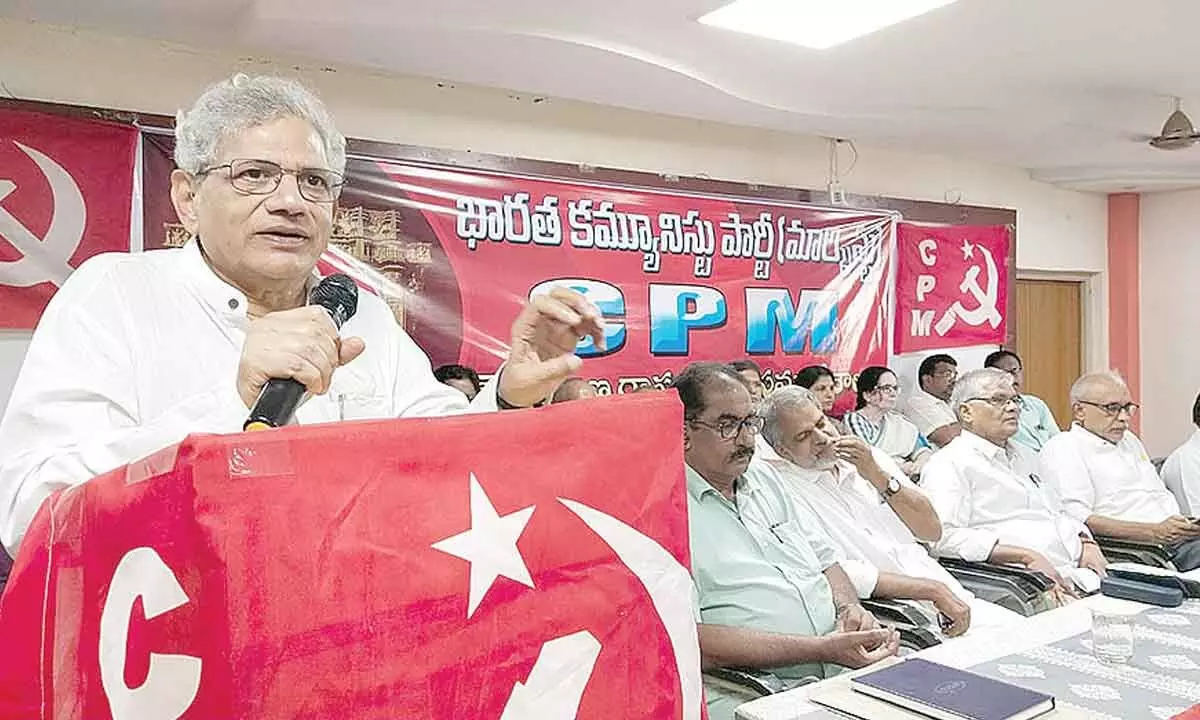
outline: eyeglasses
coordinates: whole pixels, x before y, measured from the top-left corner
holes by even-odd
[[[968,398],[965,402],[980,401],[987,403],[997,409],[1003,409],[1009,405],[1019,405],[1020,401],[1020,397],[1015,395],[1009,396],[977,397]]]
[[[1125,411],[1127,415],[1132,416],[1136,414],[1140,407],[1137,403],[1116,403],[1100,404],[1092,402],[1079,400],[1080,404],[1088,405],[1099,409],[1107,415],[1112,416],[1118,415],[1121,411]]]
[[[316,168],[303,168],[299,170],[285,169],[278,164],[270,161],[249,159],[235,159],[228,163],[209,167],[200,171],[199,175],[205,175],[221,169],[227,170],[230,182],[234,189],[242,193],[252,195],[267,195],[277,190],[285,174],[295,176],[300,194],[306,200],[317,203],[331,203],[336,200],[344,183],[344,177],[335,171]]]
[[[739,421],[727,420],[716,424],[712,424],[696,419],[689,420],[689,423],[710,429],[717,433],[722,439],[729,440],[738,436],[744,428],[753,434],[757,434],[762,428],[764,424],[763,416],[756,415],[750,415]]]
[[[900,391],[898,385],[879,385],[874,388],[874,390],[883,393],[892,394],[896,394]]]

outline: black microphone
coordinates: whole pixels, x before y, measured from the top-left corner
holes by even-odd
[[[273,378],[264,385],[244,425],[244,430],[249,431],[263,430],[286,425],[291,419],[306,392],[305,385],[293,379]],[[328,312],[336,327],[339,328],[356,313],[359,289],[351,278],[344,274],[334,274],[323,279],[310,292],[309,303],[323,308]]]

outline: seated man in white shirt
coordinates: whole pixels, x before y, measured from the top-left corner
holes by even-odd
[[[971,626],[998,627],[1021,621],[1020,615],[975,597],[934,560],[918,541],[936,542],[942,535],[941,523],[927,496],[915,486],[887,454],[872,448],[856,436],[841,435],[822,413],[816,398],[802,387],[782,387],[768,395],[762,407],[764,425],[756,459],[773,468],[784,481],[792,495],[806,506],[833,542],[849,558],[876,570],[865,577],[848,572],[861,597],[871,597],[881,576],[907,576],[902,579],[919,587],[923,580],[929,593],[884,592],[891,597],[916,597],[926,593],[934,603],[950,594],[971,606]]]
[[[957,362],[952,356],[937,353],[924,359],[918,369],[918,387],[913,390],[906,402],[902,414],[915,424],[919,432],[937,449],[948,444],[960,433],[960,426],[948,402],[957,379]]]
[[[853,585],[839,564],[840,556],[819,533],[813,533],[810,519],[798,516],[779,482],[770,474],[747,474],[761,420],[745,382],[731,367],[717,363],[696,363],[688,366],[674,381],[684,408],[685,453],[692,565],[699,601],[699,643],[704,667],[739,667],[770,670],[787,684],[812,675],[821,677],[838,672],[837,666],[861,668],[898,652],[898,636],[892,631],[879,628],[874,618],[861,607]],[[709,717],[713,720],[732,720],[736,706],[747,700],[713,684],[705,683]]]
[[[1175,568],[1186,572],[1200,567],[1200,524],[1182,515],[1177,501],[1158,475],[1142,443],[1129,429],[1129,420],[1138,408],[1124,380],[1114,371],[1087,373],[1073,384],[1070,395],[1074,424],[1070,430],[1051,439],[1042,450],[1039,461],[1040,472],[1044,480],[1056,487],[1069,514],[1088,525],[1093,534],[1144,542],[1160,543],[1172,549]]]
[[[338,331],[325,309],[307,303],[317,261],[328,245],[346,160],[346,144],[321,101],[299,83],[281,78],[238,76],[210,87],[177,122],[171,197],[181,222],[193,238],[184,248],[93,257],[72,274],[49,304],[35,332],[0,427],[0,541],[14,553],[37,509],[50,494],[141,458],[198,432],[239,432],[268,379],[295,379],[312,395],[295,413],[298,423],[440,414],[539,404],[582,363],[572,352],[581,335],[604,341],[599,312],[574,291],[557,290],[528,304],[514,322],[511,353],[499,376],[472,401],[434,378],[427,357],[398,325],[391,310],[378,296],[360,292],[357,313]]]
[[[1063,593],[1096,591],[1107,563],[1086,526],[1065,512],[1055,490],[1036,475],[1036,457],[1027,448],[1010,442],[1018,427],[1018,406],[1010,375],[1002,371],[990,368],[971,371],[958,380],[951,401],[964,431],[952,443],[934,455],[922,471],[922,489],[928,494],[943,524],[942,538],[933,547],[935,554],[968,560],[1020,565],[1051,577]]]
[[[1187,441],[1173,452],[1166,460],[1162,468],[1162,477],[1165,484],[1174,495],[1180,506],[1181,512],[1186,516],[1194,518],[1200,514],[1200,394],[1193,404],[1192,421],[1195,429]]]

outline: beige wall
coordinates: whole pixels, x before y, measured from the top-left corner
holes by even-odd
[[[1142,425],[1144,439],[1151,455],[1165,455],[1186,440],[1192,429],[1191,418],[1192,405],[1200,386],[1200,336],[1196,329],[1197,312],[1200,306],[1200,190],[1142,196],[1141,203],[1141,295],[1140,312],[1143,416]]]
[[[817,188],[826,186],[827,150],[822,139],[674,118],[553,99],[534,104],[529,96],[465,86],[439,88],[433,79],[389,76],[356,70],[321,71],[319,63],[259,60],[237,52],[202,51],[151,41],[115,37],[96,33],[0,20],[0,81],[9,94],[24,98],[94,105],[170,114],[189,102],[205,84],[238,70],[297,73],[321,91],[346,135],[393,142],[718,179]],[[1106,205],[1103,196],[1068,191],[1032,181],[1023,170],[946,157],[905,153],[860,146],[858,164],[842,184],[847,192],[1008,207],[1018,209],[1018,268],[1103,273],[1106,262]],[[1106,364],[1103,277],[1090,309],[1097,330],[1088,339],[1088,358],[1094,366]]]

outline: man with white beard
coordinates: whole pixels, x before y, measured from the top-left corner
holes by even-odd
[[[841,434],[822,412],[818,400],[810,391],[795,386],[781,388],[768,395],[761,408],[764,424],[756,458],[777,472],[792,496],[804,504],[847,558],[860,562],[844,564],[861,598],[873,596],[881,575],[904,576],[914,582],[924,581],[970,605],[970,626],[998,627],[1020,621],[1022,616],[975,597],[934,560],[918,540],[934,542],[941,537],[941,523],[928,498],[913,484],[886,454],[873,449],[857,437]],[[926,609],[938,612],[932,604]]]

